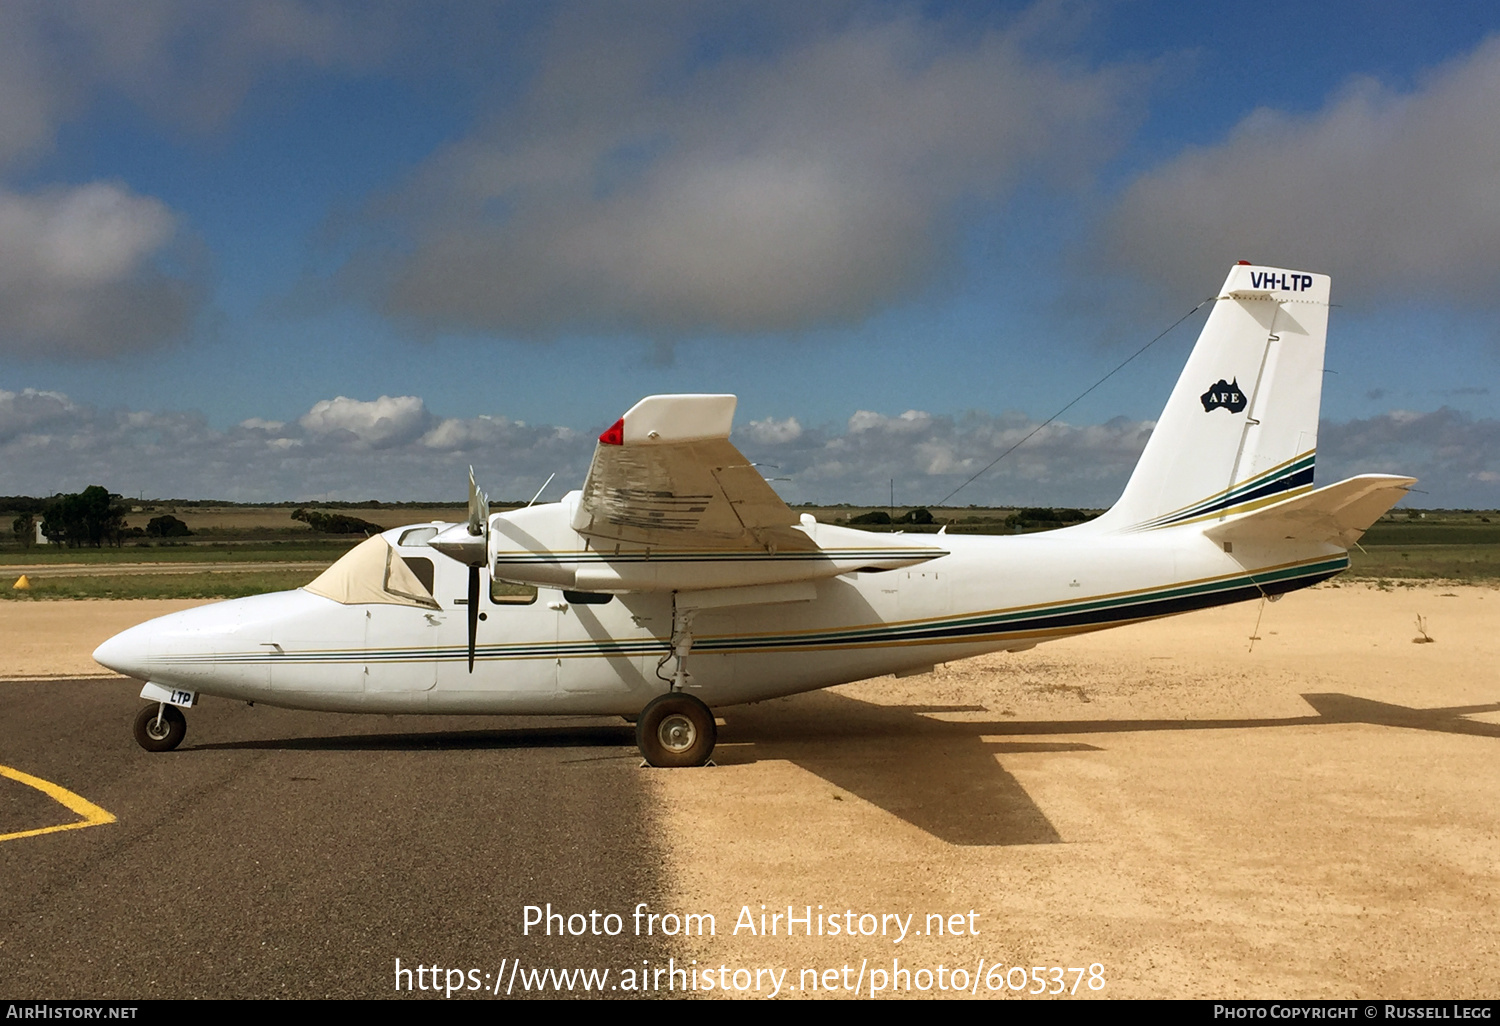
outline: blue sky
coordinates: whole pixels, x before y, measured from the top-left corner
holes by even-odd
[[[461,498],[470,462],[497,496],[528,496],[556,471],[551,497],[580,483],[596,434],[643,394],[727,390],[741,396],[735,440],[791,501],[883,502],[895,478],[898,504],[934,502],[1213,291],[1235,258],[1329,272],[1334,289],[1319,480],[1372,470],[1421,476],[1417,506],[1500,506],[1500,425],[1494,413],[1500,350],[1500,10],[1491,5],[1070,3],[940,4],[338,4],[285,0],[223,4],[143,0],[127,5],[11,2],[0,9],[0,493],[45,493],[99,483],[128,494],[242,499]],[[956,502],[1106,505],[1117,495],[1194,338],[1201,313],[962,493]]]

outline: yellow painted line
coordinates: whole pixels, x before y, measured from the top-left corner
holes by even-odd
[[[111,823],[117,821],[114,815],[61,786],[0,764],[0,775],[41,791],[71,811],[83,817],[81,821],[0,835],[0,842],[42,835],[50,833]]]

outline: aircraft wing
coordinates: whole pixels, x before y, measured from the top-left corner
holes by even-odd
[[[748,460],[727,440],[737,399],[732,395],[659,395],[642,399],[601,436],[571,526],[593,541],[659,547],[751,551],[817,547],[804,533],[792,529],[799,519]]]
[[[1391,475],[1361,475],[1207,528],[1203,533],[1216,542],[1290,539],[1334,542],[1346,548],[1355,543],[1376,520],[1407,494],[1416,479]]]

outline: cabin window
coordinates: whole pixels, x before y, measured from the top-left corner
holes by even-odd
[[[536,601],[538,592],[536,587],[532,585],[510,582],[496,579],[492,579],[490,585],[490,603],[497,605],[529,605]]]
[[[563,596],[565,601],[571,604],[607,604],[615,597],[611,594],[597,593],[563,590]]]

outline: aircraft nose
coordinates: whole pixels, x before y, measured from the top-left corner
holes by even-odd
[[[149,679],[149,633],[142,630],[143,625],[131,628],[105,641],[93,653],[94,660],[105,667],[122,674],[140,679]]]

